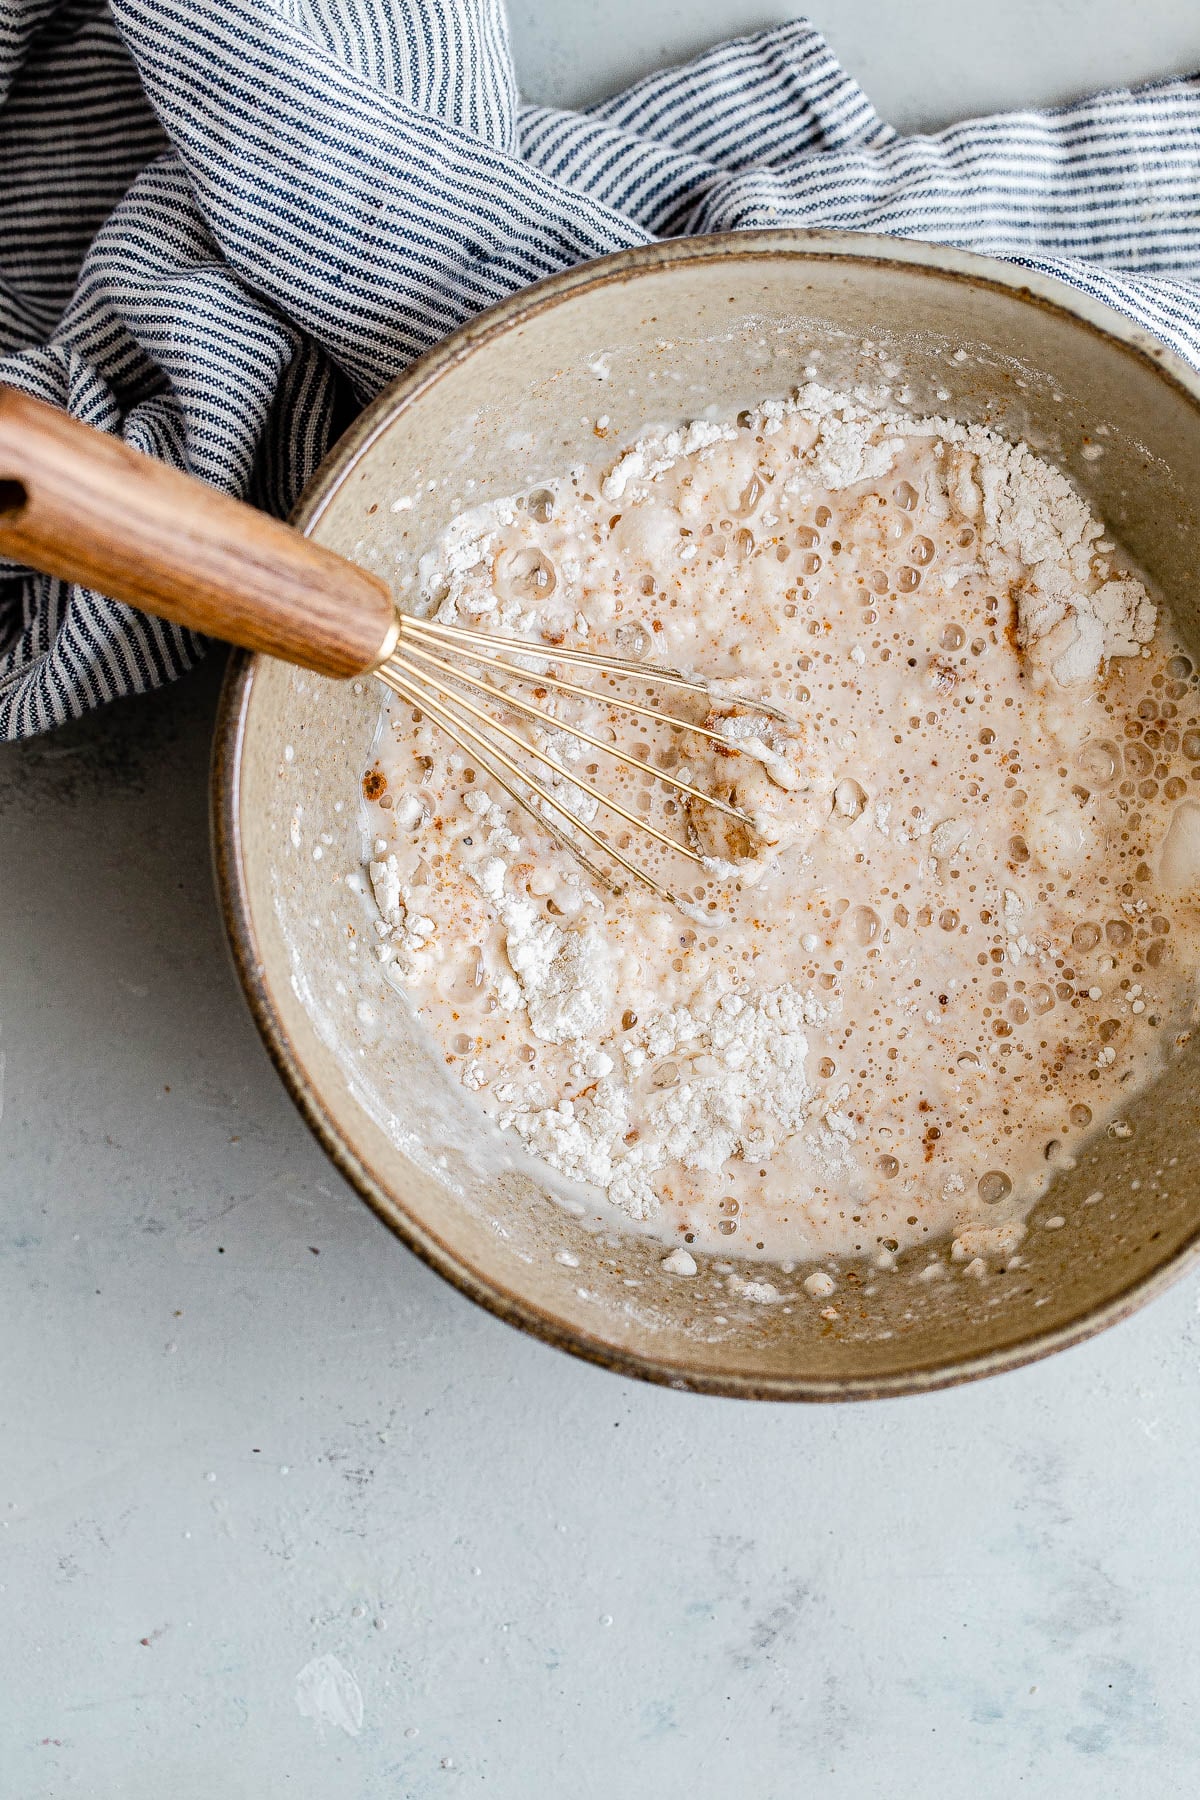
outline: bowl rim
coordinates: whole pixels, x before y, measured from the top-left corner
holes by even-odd
[[[302,1065],[273,1004],[248,899],[240,816],[241,772],[245,730],[261,656],[235,650],[230,658],[215,721],[210,787],[212,852],[217,893],[237,976],[264,1045],[296,1107],[338,1170],[409,1249],[469,1299],[538,1339],[618,1373],[680,1390],[733,1398],[818,1402],[887,1398],[935,1391],[1020,1367],[1092,1337],[1162,1293],[1200,1261],[1200,1218],[1194,1230],[1155,1266],[1058,1324],[972,1355],[939,1354],[887,1375],[828,1377],[758,1375],[733,1368],[698,1370],[679,1360],[623,1346],[558,1319],[465,1261],[383,1184],[345,1140]],[[656,241],[573,266],[521,290],[468,321],[411,363],[380,392],[328,452],[296,503],[290,521],[308,536],[335,494],[400,411],[483,345],[573,295],[663,269],[724,260],[741,264],[785,258],[911,268],[1005,294],[1060,316],[1143,360],[1200,415],[1200,375],[1143,327],[1094,297],[1036,269],[947,246],[868,233],[786,228],[702,235]]]

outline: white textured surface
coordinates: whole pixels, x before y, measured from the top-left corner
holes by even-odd
[[[187,685],[0,757],[0,1055],[6,1059],[0,1138],[0,1793],[15,1800],[275,1800],[393,1800],[478,1791],[499,1799],[641,1800],[950,1797],[1191,1795],[1200,1765],[1195,1494],[1200,1474],[1200,1289],[1194,1280],[1092,1345],[1002,1380],[922,1400],[816,1411],[699,1400],[623,1382],[536,1345],[472,1308],[406,1255],[332,1172],[298,1120],[261,1051],[225,960],[208,871],[203,788],[216,670]],[[1100,79],[1200,61],[1200,26],[1173,4],[907,9],[848,3],[815,10],[837,48],[901,119],[1069,91]],[[531,0],[515,8],[530,88],[567,98],[760,17],[743,4],[551,9]]]
[[[526,96],[548,104],[587,104],[640,77],[652,68],[684,60],[719,39],[805,15],[824,33],[832,49],[888,121],[902,130],[929,130],[970,115],[1028,105],[1055,105],[1097,89],[1190,72],[1200,65],[1200,27],[1191,0],[1005,0],[1000,5],[972,0],[811,0],[802,6],[783,0],[604,0],[508,0],[516,62]]]

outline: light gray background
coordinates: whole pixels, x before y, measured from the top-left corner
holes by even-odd
[[[869,1407],[802,1410],[695,1399],[629,1384],[536,1345],[471,1307],[404,1253],[333,1173],[299,1122],[261,1051],[226,960],[207,867],[205,780],[216,662],[189,682],[0,757],[0,1798],[388,1800],[482,1792],[497,1800],[783,1800],[810,1792],[839,1799],[1194,1796],[1200,1783],[1200,1541],[1200,1287],[1194,1279],[1104,1338],[1036,1368],[954,1393]],[[1200,18],[1173,0],[825,2],[812,11],[888,117],[911,127],[1200,63]],[[514,40],[529,93],[569,103],[786,9],[759,3],[515,0]]]

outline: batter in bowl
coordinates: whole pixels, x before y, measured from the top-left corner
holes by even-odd
[[[525,639],[545,672],[562,644],[703,672],[718,690],[694,715],[744,751],[739,755],[546,688],[539,705],[733,801],[755,817],[753,832],[644,778],[629,779],[565,732],[538,739],[559,763],[555,790],[673,888],[675,907],[632,884],[609,896],[419,710],[389,702],[364,786],[369,873],[384,971],[496,1127],[558,1173],[677,1247],[795,1262],[863,1253],[883,1266],[908,1245],[952,1235],[958,1260],[974,1271],[1016,1255],[1026,1212],[1089,1133],[1123,1130],[1122,1110],[1192,1030],[1200,934],[1200,695],[1193,666],[1153,598],[1073,487],[1044,461],[981,428],[907,416],[809,384],[788,400],[648,440],[525,494],[459,516],[424,560],[412,610]],[[701,851],[705,868],[647,848],[574,784],[584,774]],[[650,682],[632,697],[681,702]],[[788,722],[755,710],[765,698]]]

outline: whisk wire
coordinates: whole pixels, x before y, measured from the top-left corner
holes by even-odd
[[[471,661],[516,675],[524,680],[550,686],[560,691],[591,700],[600,700],[610,707],[697,735],[728,749],[731,742],[720,733],[652,706],[630,700],[614,692],[601,694],[596,689],[562,679],[547,672],[536,674],[502,657],[487,654],[474,649],[469,652]],[[428,653],[415,642],[409,645],[409,654]],[[547,661],[556,656],[558,652],[547,652]],[[708,693],[708,689],[696,688],[700,692]],[[635,665],[644,671],[646,665]]]
[[[412,645],[408,654],[440,669],[453,678],[493,697],[552,728],[568,732],[577,739],[668,786],[702,802],[752,828],[753,820],[730,804],[666,770],[656,767],[633,753],[598,738],[578,725],[557,720],[543,710],[479,677],[475,677],[421,648]],[[688,722],[670,719],[669,715],[660,715],[669,722],[686,728]],[[576,689],[596,699],[595,690]]]
[[[669,903],[676,904],[676,896],[582,820],[504,752],[450,712],[437,698],[428,694],[421,687],[396,675],[393,657],[377,671],[380,680],[410,704],[434,714],[447,734],[469,755],[479,755],[489,772],[520,806],[532,815],[605,886],[619,895],[619,891],[572,839],[492,766],[492,758],[541,800],[565,818],[603,853]]]
[[[438,638],[451,649],[467,643],[486,646],[493,653],[498,646],[512,654],[539,662],[568,662],[597,668],[603,672],[624,675],[647,684],[674,686],[711,699],[716,691],[713,683],[687,675],[667,666],[563,646],[537,645],[519,638],[402,614],[399,616],[401,641],[414,635]],[[707,736],[728,747],[728,740],[702,726],[668,714],[654,714],[665,723]],[[791,722],[786,713],[757,696],[751,704],[755,712],[786,724]],[[594,689],[580,689],[584,694],[630,710],[639,710],[631,703],[609,695],[598,696]],[[534,672],[509,664],[517,672],[530,679]],[[552,681],[553,677],[538,675],[537,679]],[[472,651],[472,660],[484,660]]]
[[[390,652],[374,671],[386,686],[415,708],[428,712],[460,749],[478,760],[497,784],[576,858],[592,877],[615,893],[624,891],[581,849],[574,832],[612,863],[668,902],[679,904],[667,889],[577,811],[504,748],[500,740],[551,773],[552,784],[569,783],[572,796],[585,795],[639,833],[701,867],[709,866],[704,856],[557,759],[536,740],[538,725],[547,733],[568,736],[754,831],[756,823],[747,813],[680,774],[676,774],[599,737],[486,678],[479,669],[490,669],[535,687],[537,699],[544,699],[547,687],[708,739],[727,754],[745,754],[745,746],[704,725],[614,692],[603,692],[549,672],[547,665],[576,665],[601,671],[608,678],[626,677],[651,687],[667,686],[712,700],[713,685],[668,667],[561,645],[547,646],[508,636],[399,613]],[[536,730],[520,734],[474,702],[470,694],[487,698],[532,722]],[[780,721],[786,716],[765,701],[744,702],[733,702]],[[455,650],[476,672],[448,659]]]
[[[441,637],[452,645],[467,642],[493,646],[500,644],[518,654],[542,660],[559,660],[628,674],[643,680],[647,679],[706,695],[711,691],[708,685],[664,666],[562,646],[539,646],[523,640],[461,626],[447,626],[436,620],[418,619],[405,613],[401,618],[401,639],[411,634]]]
[[[434,686],[434,680],[402,656],[395,655],[388,659],[388,667],[401,670],[432,688],[442,701],[452,700],[456,706],[569,782],[580,791],[621,816],[628,823],[655,839],[667,848],[678,852],[699,865],[703,859],[688,846],[681,843],[647,819],[639,818],[583,775],[564,768],[544,750],[511,730],[462,695],[455,694],[440,683]],[[560,807],[570,817],[569,809]],[[553,729],[556,722],[547,720]]]

